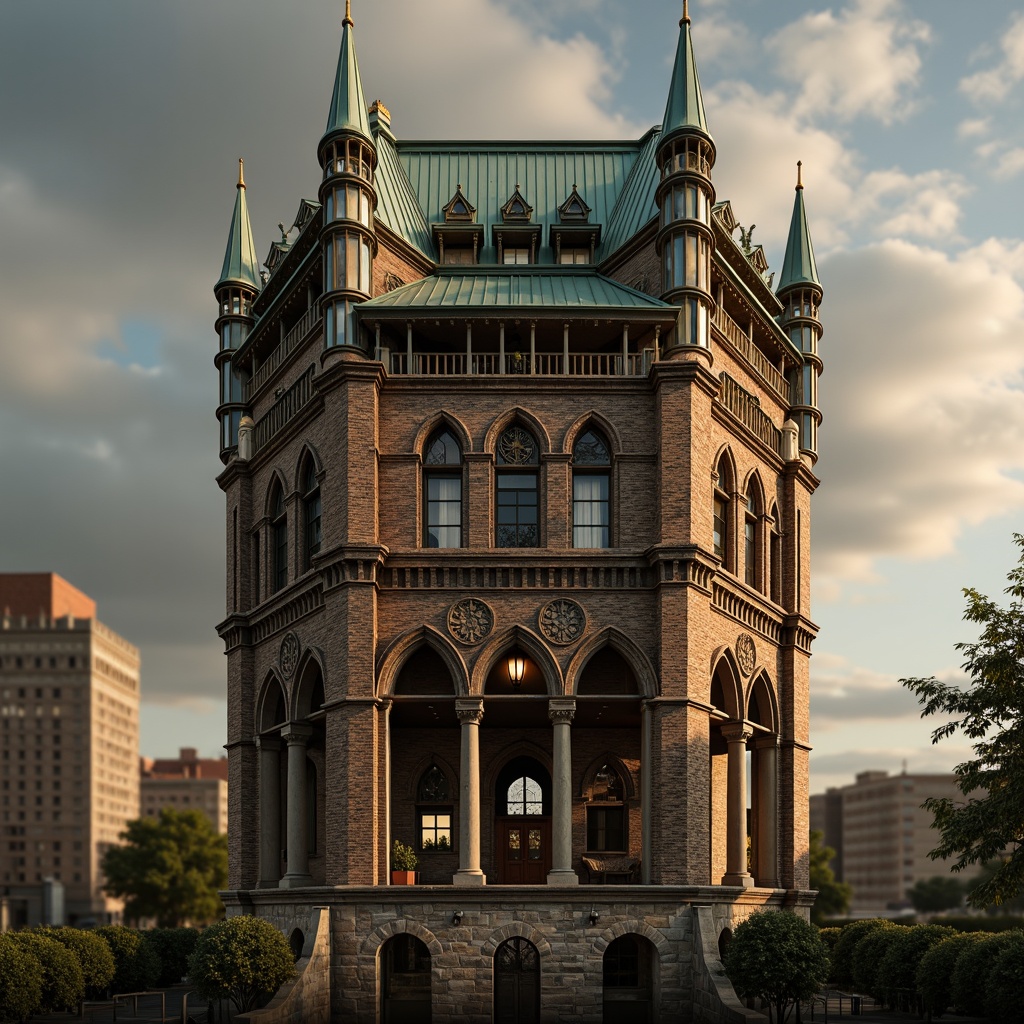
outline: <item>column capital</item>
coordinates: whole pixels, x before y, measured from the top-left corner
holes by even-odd
[[[752,727],[748,723],[739,721],[724,722],[719,729],[726,740],[730,742],[746,741],[753,735],[754,731]]]
[[[574,698],[568,698],[560,697],[550,699],[548,705],[548,714],[551,721],[556,724],[561,723],[571,723],[576,709],[576,702]]]
[[[313,731],[311,726],[305,723],[290,723],[282,729],[281,736],[282,740],[290,746],[295,745],[305,745],[311,736]]]
[[[755,749],[778,749],[779,743],[779,737],[775,734],[758,734],[754,742]]]
[[[271,751],[276,752],[280,750],[281,746],[281,740],[279,735],[271,736],[257,736],[255,742],[258,750],[263,751]]]
[[[456,714],[461,724],[472,723],[479,724],[482,719],[484,712],[483,701],[483,697],[472,697],[470,698],[457,698],[455,704]]]

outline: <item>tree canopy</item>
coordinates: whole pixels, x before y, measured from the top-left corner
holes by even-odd
[[[906,892],[914,909],[923,913],[936,912],[960,907],[967,890],[967,885],[958,879],[950,876],[937,875],[927,879],[920,879]]]
[[[848,911],[852,894],[852,888],[849,884],[836,881],[835,876],[830,864],[836,853],[834,849],[824,845],[823,832],[813,829],[810,833],[810,888],[818,890],[818,895],[811,911],[811,921],[820,925],[825,919],[843,915]]]
[[[968,601],[963,619],[981,626],[981,635],[975,643],[958,643],[955,648],[966,656],[962,667],[970,678],[965,687],[943,682],[934,677],[901,679],[901,683],[916,694],[923,707],[921,716],[949,716],[949,720],[932,732],[933,744],[961,732],[971,742],[975,757],[956,766],[957,784],[967,801],[954,803],[950,798],[931,798],[923,805],[933,812],[940,840],[930,855],[933,859],[956,857],[952,870],[961,871],[973,864],[998,861],[998,869],[973,887],[967,901],[978,908],[1001,904],[1024,890],[1024,534],[1013,535],[1021,553],[1017,565],[1008,575],[1009,606],[1003,607],[970,587],[963,591]]]
[[[197,810],[179,811],[164,807],[157,818],[143,818],[130,822],[121,837],[125,844],[108,850],[103,861],[107,893],[125,899],[125,916],[132,920],[155,918],[159,927],[177,927],[186,923],[203,924],[223,917],[223,906],[217,893],[227,885],[227,838],[215,831],[208,818]]]

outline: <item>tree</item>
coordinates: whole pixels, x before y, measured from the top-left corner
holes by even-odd
[[[820,925],[825,919],[843,915],[848,911],[852,894],[852,888],[848,883],[837,882],[830,864],[836,853],[834,849],[824,845],[824,834],[819,830],[810,830],[810,888],[819,890],[811,912],[811,922]]]
[[[956,857],[952,870],[960,872],[970,865],[1001,860],[998,871],[972,888],[967,901],[978,908],[1002,903],[1024,890],[1024,534],[1013,535],[1021,553],[1016,567],[1008,574],[1010,603],[1004,608],[970,588],[963,590],[968,603],[963,618],[983,627],[977,643],[958,643],[955,648],[965,654],[963,667],[971,679],[964,688],[941,682],[934,677],[901,679],[901,683],[916,694],[923,707],[921,718],[936,714],[952,716],[948,722],[932,731],[933,744],[959,732],[972,741],[975,757],[956,766],[957,784],[967,801],[959,805],[947,798],[931,798],[923,805],[934,813],[934,826],[940,833],[940,842],[930,854],[933,859]]]
[[[984,934],[979,932],[966,933],[962,932],[944,939],[926,951],[919,964],[915,974],[915,985],[923,1001],[923,1009],[932,1016],[941,1016],[952,1003],[952,976],[959,956],[970,946],[984,938]]]
[[[9,938],[38,962],[41,973],[41,988],[39,1001],[32,1012],[53,1013],[77,1008],[77,1004],[84,996],[84,982],[82,969],[76,956],[69,948],[39,932],[27,931],[11,932]]]
[[[93,932],[67,926],[38,928],[39,933],[62,944],[76,956],[80,965],[87,995],[94,998],[109,986],[115,975],[115,961],[109,945],[102,937]]]
[[[920,880],[907,890],[907,895],[914,909],[923,913],[936,912],[959,907],[964,899],[966,888],[965,884],[958,879],[948,876],[934,876],[926,880]]]
[[[115,963],[115,971],[110,983],[110,987],[114,994],[148,990],[155,985],[160,975],[162,965],[153,945],[145,940],[144,933],[121,925],[109,925],[97,929],[96,933],[107,943]]]
[[[189,960],[188,971],[189,979],[202,997],[212,1000],[230,998],[239,1013],[243,1013],[258,1007],[263,1000],[275,993],[282,983],[294,975],[294,956],[287,940],[281,932],[266,920],[249,915],[239,915],[218,923],[203,931]]]
[[[10,933],[0,933],[0,1021],[5,1023],[21,1021],[34,1011],[41,1001],[42,983],[42,968],[38,960],[12,939]]]
[[[125,916],[132,920],[155,918],[160,927],[177,927],[186,923],[207,923],[223,916],[223,906],[217,893],[227,885],[227,838],[216,833],[208,818],[197,810],[185,811],[163,808],[158,818],[143,818],[130,822],[120,837],[125,845],[109,848],[103,861],[107,893],[125,899]]]
[[[825,947],[813,926],[791,912],[785,911],[760,911],[750,916],[738,926],[726,950],[724,964],[726,973],[741,998],[764,998],[773,1009],[776,1024],[783,1022],[791,1004],[811,997],[827,982],[829,971],[829,961]]]

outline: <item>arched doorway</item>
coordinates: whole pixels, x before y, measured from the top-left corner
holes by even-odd
[[[402,934],[391,937],[381,949],[382,973],[382,1024],[428,1024],[431,1020],[431,958],[427,946],[418,938],[410,934]]]
[[[646,1024],[654,1019],[655,987],[654,981],[655,949],[646,938],[634,934],[626,934],[612,941],[605,952],[603,960],[603,1024]]]
[[[552,795],[550,773],[533,757],[521,756],[510,761],[498,775],[495,792],[495,809],[496,861],[499,884],[544,884],[552,865],[551,834],[551,807]]]
[[[494,1017],[495,1024],[534,1024],[540,1020],[540,960],[537,948],[525,938],[515,937],[502,943],[495,952]]]

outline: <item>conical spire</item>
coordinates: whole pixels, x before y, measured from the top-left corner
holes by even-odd
[[[672,74],[668,99],[662,125],[662,139],[683,128],[696,128],[709,135],[691,37],[688,3],[684,0],[683,16],[680,22],[680,31]]]
[[[236,199],[221,274],[216,288],[229,283],[241,283],[259,291],[261,284],[258,267],[259,263],[255,249],[245,195],[246,188],[243,175],[244,167],[240,157]]]
[[[797,166],[798,172],[795,198],[789,234],[781,277],[777,292],[782,293],[786,288],[805,283],[810,283],[820,287],[803,198],[802,163],[798,162]]]
[[[341,130],[353,130],[368,139],[372,139],[367,112],[358,66],[354,42],[350,0],[346,0],[346,10],[334,88],[325,136]]]

